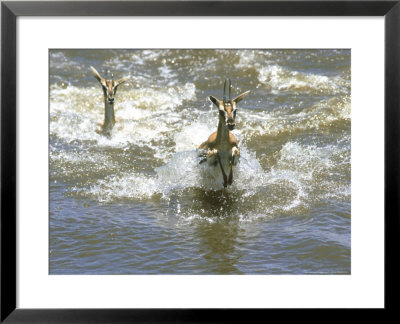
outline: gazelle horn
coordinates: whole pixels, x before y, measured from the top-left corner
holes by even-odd
[[[231,88],[232,90],[231,80],[229,79],[228,78],[229,82],[229,101],[233,100],[231,98]]]
[[[226,102],[226,80],[225,78],[224,86],[223,101],[224,102]]]

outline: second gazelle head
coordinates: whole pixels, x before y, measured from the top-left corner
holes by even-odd
[[[120,85],[129,79],[129,77],[125,77],[117,80],[110,79],[106,79],[101,76],[95,68],[91,66],[91,68],[92,72],[95,77],[100,83],[102,87],[104,95],[104,101],[110,104],[113,104],[114,102],[115,95],[118,87]]]
[[[221,123],[225,124],[228,129],[232,131],[235,127],[236,109],[236,104],[242,100],[250,91],[247,91],[239,95],[233,99],[231,98],[232,92],[232,85],[230,79],[228,79],[228,85],[225,79],[224,86],[223,99],[221,100],[213,96],[210,96],[209,99],[218,107],[219,111],[219,118]],[[228,90],[229,98],[226,97],[227,93],[227,84],[228,86]]]

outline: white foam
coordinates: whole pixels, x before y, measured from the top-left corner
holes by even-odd
[[[58,167],[69,176],[75,169],[70,165],[85,165],[89,168],[101,162],[97,170],[106,175],[100,180],[94,179],[73,190],[79,195],[88,196],[101,202],[111,202],[117,200],[162,200],[168,203],[169,208],[184,221],[200,220],[214,223],[206,211],[185,205],[184,198],[189,192],[232,196],[239,205],[248,199],[254,206],[249,211],[238,209],[235,215],[241,221],[249,221],[282,213],[295,213],[300,208],[307,208],[318,199],[348,199],[350,192],[350,184],[346,182],[343,170],[350,170],[349,136],[345,136],[335,144],[308,145],[301,142],[302,134],[324,128],[329,130],[332,123],[348,126],[351,118],[350,99],[350,81],[339,75],[334,76],[295,71],[283,65],[282,56],[270,63],[272,52],[268,51],[247,50],[239,51],[233,56],[226,50],[215,51],[213,55],[203,60],[194,60],[189,72],[195,74],[191,82],[179,83],[178,73],[184,72],[182,66],[174,66],[175,60],[168,58],[168,51],[147,50],[139,52],[122,52],[103,63],[107,67],[126,71],[131,79],[119,88],[115,104],[115,115],[118,120],[109,139],[95,132],[103,119],[104,107],[102,91],[94,77],[90,87],[82,87],[76,84],[51,84],[50,89],[50,135],[71,146],[64,150],[57,147],[50,150],[51,162],[58,163]],[[219,168],[201,164],[196,148],[217,129],[218,113],[216,108],[204,98],[197,98],[196,94],[206,89],[196,89],[195,83],[196,78],[204,78],[199,87],[210,81],[203,71],[214,71],[225,56],[236,69],[248,70],[249,82],[264,93],[270,91],[275,98],[268,98],[271,107],[262,107],[263,102],[249,100],[248,109],[245,101],[238,106],[237,127],[233,132],[238,139],[241,153],[240,162],[235,168],[233,185],[223,190],[222,176]],[[130,158],[135,159],[144,147],[149,159],[154,160],[154,165],[141,168],[119,171],[117,159],[110,158],[110,148],[129,150]],[[261,159],[249,148],[253,136],[262,136],[256,140],[261,141],[264,135],[279,138],[271,156],[260,155],[268,161],[268,165],[260,164]],[[51,69],[58,69],[65,64],[72,64],[74,69],[82,69],[80,63],[72,62],[62,53],[53,53]],[[89,146],[96,148],[90,153],[74,149],[74,144],[89,140]],[[191,56],[183,53],[177,60],[190,60]],[[290,92],[284,99],[290,98],[287,102],[281,100],[282,92]],[[143,65],[151,66],[149,74],[143,71]],[[150,76],[155,73],[157,82]],[[250,106],[256,102],[257,107]]]
[[[161,138],[175,127],[175,123],[183,118],[173,110],[182,105],[185,100],[195,100],[195,86],[191,83],[159,90],[149,88],[128,90],[122,89],[118,92],[115,105],[115,114],[118,121],[113,130],[111,138],[104,137],[96,132],[102,122],[104,113],[104,106],[102,92],[98,87],[82,88],[71,86],[64,88],[53,85],[50,92],[50,134],[61,138],[67,142],[78,140],[96,141],[98,145],[123,147],[129,144],[153,146],[152,141]]]
[[[155,169],[155,174],[144,174],[134,169],[117,175],[112,175],[97,181],[94,185],[74,189],[78,194],[91,197],[101,202],[108,202],[128,199],[135,201],[139,200],[160,199],[168,202],[169,208],[165,211],[177,217],[179,222],[188,222],[197,221],[216,222],[212,214],[207,211],[183,205],[181,201],[190,190],[199,190],[205,193],[213,192],[235,197],[235,201],[254,201],[254,206],[248,210],[238,209],[235,216],[230,212],[224,212],[224,204],[220,205],[222,209],[218,214],[220,219],[227,217],[234,217],[240,222],[251,222],[261,218],[269,218],[281,213],[294,214],[298,208],[307,209],[317,200],[326,199],[348,199],[351,191],[349,183],[337,181],[334,176],[332,179],[318,178],[321,172],[328,173],[338,168],[345,168],[350,166],[350,158],[344,159],[338,167],[334,158],[341,154],[346,156],[346,146],[339,152],[335,151],[335,147],[330,145],[319,147],[312,145],[304,145],[297,142],[287,142],[277,153],[276,163],[268,170],[263,170],[255,154],[242,145],[240,162],[235,168],[233,185],[223,189],[222,176],[218,167],[209,167],[207,163],[199,164],[200,158],[196,150],[184,151],[173,154],[166,164]]]
[[[344,87],[349,87],[349,83],[338,76],[332,77],[309,73],[303,73],[296,71],[291,71],[278,65],[269,65],[263,67],[258,70],[258,80],[269,87],[273,90],[284,91],[314,91],[316,92],[334,94],[340,92]]]
[[[247,111],[239,116],[243,121],[239,131],[247,136],[260,135],[268,135],[277,136],[283,133],[293,133],[299,131],[308,131],[314,129],[319,129],[322,127],[329,126],[333,123],[341,120],[350,121],[351,117],[351,103],[349,95],[338,98],[334,97],[326,100],[323,100],[311,106],[305,107],[298,113],[288,112],[284,110],[268,111],[259,111],[245,110]]]

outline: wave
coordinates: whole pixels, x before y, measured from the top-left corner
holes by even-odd
[[[50,68],[54,76],[50,89],[50,163],[54,179],[72,184],[72,194],[106,203],[118,201],[156,201],[168,206],[167,210],[183,219],[206,219],[212,221],[207,210],[212,210],[211,214],[222,216],[232,214],[244,221],[302,210],[305,214],[319,200],[350,200],[350,148],[351,102],[348,64],[339,62],[327,65],[324,71],[307,69],[318,59],[331,60],[330,54],[300,53],[250,50],[201,52],[165,50],[124,51],[114,50],[103,54],[103,69],[115,71],[117,75],[126,73],[131,76],[130,81],[120,87],[116,96],[115,114],[118,121],[110,138],[97,134],[98,124],[103,121],[104,107],[102,90],[85,65],[71,53],[52,53]],[[221,75],[228,71],[241,82],[234,82],[234,93],[250,89],[250,95],[239,104],[234,134],[238,138],[241,151],[240,162],[235,170],[233,185],[223,190],[222,179],[219,168],[211,168],[204,164],[200,165],[196,149],[218,126],[218,111],[207,98],[211,94],[219,96],[222,92]],[[288,59],[288,55],[300,57],[301,63]],[[90,56],[89,62],[95,64],[99,58]],[[70,73],[70,79],[62,79],[63,73]],[[342,53],[331,54],[338,60]],[[223,210],[217,210],[216,206],[224,206]]]
[[[247,210],[239,208],[233,213],[242,220],[252,220],[262,217],[272,217],[277,214],[293,212],[299,209],[306,210],[317,201],[328,199],[345,200],[349,198],[351,185],[344,180],[334,176],[335,172],[344,168],[350,168],[350,157],[342,159],[347,151],[344,147],[339,153],[334,145],[322,147],[300,144],[296,142],[287,142],[276,154],[276,163],[267,170],[263,169],[254,152],[250,152],[246,147],[242,147],[240,162],[235,169],[233,185],[223,190],[222,177],[218,168],[210,167],[205,164],[199,164],[198,152],[194,150],[175,153],[169,162],[160,167],[156,168],[153,175],[146,174],[133,170],[117,175],[113,175],[97,181],[93,186],[74,189],[80,195],[88,196],[102,202],[109,202],[121,200],[146,201],[150,199],[160,199],[168,203],[172,201],[175,209],[179,204],[179,217],[204,218],[209,212],[202,213],[201,208],[193,207],[193,204],[185,205],[185,196],[189,193],[197,192],[202,197],[212,197],[212,193],[220,195],[226,200],[228,196],[238,205],[242,201],[246,201]],[[331,177],[326,178],[321,175],[327,173],[332,173]],[[250,201],[253,208],[248,208]]]
[[[290,108],[276,111],[270,111],[266,110],[260,111],[255,111],[247,110],[241,116],[242,121],[240,127],[243,133],[250,137],[258,135],[278,136],[284,134],[294,134],[300,132],[315,130],[332,126],[339,122],[351,123],[351,100],[349,96],[338,97],[340,98],[335,97],[320,101],[309,107],[305,107],[297,112],[292,112]]]
[[[96,132],[103,120],[104,106],[102,92],[98,87],[86,88],[80,88],[73,86],[62,87],[54,84],[50,90],[50,134],[64,140],[68,143],[78,140],[83,141],[93,141],[102,146],[125,146],[131,143],[138,145],[150,145],[150,139],[162,138],[163,134],[170,131],[169,126],[181,118],[172,112],[186,101],[195,99],[195,85],[188,83],[181,86],[172,87],[165,89],[118,90],[115,106],[116,117],[119,121],[115,127],[111,138],[106,138]]]
[[[309,92],[325,94],[349,93],[348,88],[350,87],[350,83],[346,80],[339,76],[330,77],[323,75],[293,71],[284,68],[278,65],[269,65],[263,67],[258,70],[258,80],[263,84],[267,86],[272,90],[279,91],[286,91]]]

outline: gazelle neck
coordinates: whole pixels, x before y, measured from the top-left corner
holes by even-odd
[[[216,143],[219,150],[226,148],[229,144],[229,131],[225,123],[220,120],[222,119],[219,119],[219,123],[218,125]]]
[[[115,123],[114,104],[115,103],[110,103],[106,98],[105,103],[105,109],[104,126],[104,130],[111,130]]]

